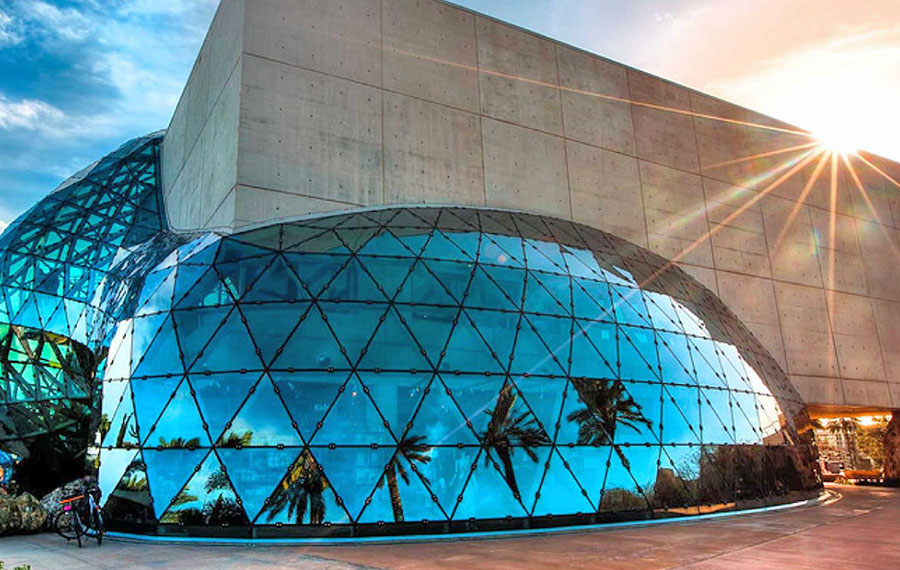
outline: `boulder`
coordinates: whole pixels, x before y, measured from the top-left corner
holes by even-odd
[[[67,498],[81,493],[85,487],[96,485],[96,479],[92,477],[88,476],[67,483],[44,496],[40,501],[40,505],[47,511],[50,522],[54,519],[56,515],[62,508],[61,501]]]
[[[48,514],[35,497],[28,493],[24,493],[18,496],[0,496],[0,536],[18,534],[25,534],[39,532],[46,528],[48,520]]]

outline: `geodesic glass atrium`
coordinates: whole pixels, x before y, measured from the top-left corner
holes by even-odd
[[[147,533],[250,537],[418,534],[537,527],[692,514],[788,502],[816,495],[819,485],[807,416],[799,398],[774,360],[714,295],[672,264],[640,247],[586,226],[528,214],[485,210],[422,207],[370,210],[282,223],[234,235],[174,235],[160,228],[120,254],[108,273],[127,277],[106,288],[94,308],[106,324],[82,339],[102,358],[97,374],[103,378],[100,478],[109,514],[117,528]]]

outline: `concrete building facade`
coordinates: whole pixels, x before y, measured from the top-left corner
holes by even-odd
[[[438,0],[225,0],[220,6],[162,145],[162,178],[169,223],[174,229],[232,231],[307,215],[393,205],[455,205],[530,212],[578,222],[629,240],[673,261],[714,292],[746,324],[780,364],[814,412],[900,408],[900,296],[898,232],[900,225],[900,165],[871,155],[833,155],[818,147],[814,138],[792,126],[623,65]]]

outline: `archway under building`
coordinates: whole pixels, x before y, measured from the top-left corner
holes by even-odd
[[[808,409],[813,424],[816,443],[818,447],[823,478],[827,481],[841,480],[866,484],[880,484],[890,486],[900,486],[900,410],[884,408],[852,406],[822,405],[810,405]]]

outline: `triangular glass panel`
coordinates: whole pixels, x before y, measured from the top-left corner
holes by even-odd
[[[138,523],[155,523],[155,517],[152,507],[153,501],[149,489],[145,463],[139,452],[127,467],[120,480],[112,491],[103,495],[105,500],[104,509],[106,515],[118,520],[126,520]]]
[[[694,368],[685,335],[657,331],[658,352],[663,382],[671,384],[676,383],[693,385],[697,383],[693,372]]]
[[[176,495],[168,509],[160,518],[161,523],[192,525],[223,526],[239,525],[246,526],[249,521],[227,475],[215,453],[210,453],[197,471],[180,492]]]
[[[322,469],[311,451],[306,449],[297,457],[265,503],[256,520],[255,524],[305,524],[320,525],[327,522],[336,523],[346,523],[350,520],[345,510],[339,505],[329,482]]]
[[[286,258],[302,281],[307,287],[309,292],[314,298],[318,297],[323,289],[333,280],[336,275],[351,258],[347,256],[341,255],[311,254],[300,255],[296,254],[284,254]]]
[[[702,388],[700,397],[701,441],[705,444],[735,444],[733,434],[733,423],[729,396],[727,391],[708,388]]]
[[[547,467],[543,484],[534,504],[533,516],[539,516],[594,512],[595,508],[588,497],[589,491],[582,488],[570,470],[570,466],[558,450],[544,460]],[[565,450],[569,456],[578,455],[586,449],[593,455],[600,455],[596,449],[577,447]]]
[[[231,292],[222,282],[214,269],[210,267],[180,299],[176,299],[174,306],[178,309],[186,309],[200,307],[210,307],[234,304],[235,299]],[[179,276],[181,269],[179,267]]]
[[[571,333],[571,320],[536,316],[531,316],[522,320],[516,338],[513,358],[510,367],[510,372],[516,374],[547,375],[566,375],[566,364],[569,358]]]
[[[185,372],[179,357],[180,350],[176,337],[172,319],[166,319],[162,324],[158,333],[144,353],[134,359],[136,363],[132,377],[157,376],[170,374],[181,375]]]
[[[517,517],[523,517],[528,515],[520,501],[515,498],[510,485],[501,473],[500,468],[489,456],[481,453],[476,461],[474,469],[455,509],[452,515],[452,520],[504,518],[508,516]]]
[[[443,371],[461,371],[495,373],[503,373],[508,359],[503,361],[504,353],[494,352],[494,348],[481,337],[477,328],[465,311],[460,314],[452,333],[439,367]],[[484,311],[481,315],[490,315],[496,318],[492,321],[484,321],[491,326],[487,330],[485,338],[491,341],[495,339],[503,339],[507,343],[512,341],[496,334],[503,331],[505,327],[511,324],[514,329],[519,316],[507,313],[491,312]],[[506,328],[506,337],[511,336]]]
[[[650,507],[647,501],[646,494],[652,487],[657,475],[660,447],[628,447],[614,446],[599,508],[600,511],[626,512],[631,511],[647,511]]]
[[[358,257],[358,260],[374,279],[376,284],[381,287],[384,296],[389,300],[394,299],[399,289],[404,282],[408,283],[415,276],[410,274],[411,269],[416,260],[412,258]],[[415,266],[420,267],[421,263]],[[409,284],[403,287],[408,288]]]
[[[299,372],[291,373],[272,371],[270,374],[274,385],[278,388],[278,392],[303,438],[308,442],[322,422],[322,420],[339,394],[338,389],[344,386],[347,379],[347,372]]]
[[[275,349],[275,357],[270,366],[275,369],[311,369],[348,368],[348,363],[320,311],[314,305],[305,312],[299,315],[299,325],[291,323],[297,327],[284,345]]]
[[[474,256],[477,250],[477,237],[474,243],[474,248],[470,250],[462,250],[457,244],[452,241],[442,232],[437,230],[433,231],[429,240],[421,254],[422,258],[470,262],[474,261]]]
[[[400,439],[411,425],[411,420],[424,394],[424,390],[429,384],[432,375],[424,373],[397,373],[383,372],[379,373],[369,372],[361,372],[358,377],[369,390],[369,395],[382,416],[389,424],[391,431]]]
[[[533,378],[517,377],[513,381],[516,390],[524,403],[537,420],[538,427],[544,431],[551,440],[555,437],[562,407],[566,382],[562,380],[548,380],[541,378]]]
[[[452,330],[454,321],[459,316],[459,309],[452,307],[440,307],[395,305],[395,308],[404,322],[408,326],[419,345],[424,349],[432,366],[436,366],[440,360],[448,339]]]
[[[185,379],[176,390],[173,398],[162,412],[159,418],[152,427],[143,429],[144,445],[148,447],[153,446],[164,448],[184,448],[205,447],[210,445],[210,441],[192,394],[190,385]]]
[[[575,278],[572,282],[573,312],[575,316],[592,320],[601,320],[609,322],[615,322],[615,315],[608,285],[603,282]]]
[[[183,354],[182,358],[184,367],[189,368],[209,343],[212,336],[222,325],[229,313],[227,308],[212,307],[207,308],[178,311],[172,313],[181,351]]]
[[[653,331],[640,328],[625,326],[620,326],[618,332],[619,364],[619,377],[624,380],[634,380],[659,381],[659,366],[657,350]]]
[[[127,448],[136,447],[140,444],[132,397],[131,390],[129,388],[124,392],[122,400],[109,424],[109,429],[101,444],[105,447]]]
[[[380,229],[373,237],[369,238],[365,244],[358,252],[361,255],[374,255],[398,257],[415,257],[416,253],[410,250],[387,229]],[[339,235],[343,230],[338,230]]]
[[[699,338],[688,337],[688,343],[691,349],[692,361],[696,370],[697,379],[700,386],[707,386],[721,388],[727,388],[722,371],[720,361],[713,341]]]
[[[524,286],[524,271],[478,265],[474,271],[465,300],[465,306],[489,309],[516,311],[522,300],[522,293]]]
[[[579,493],[583,498],[587,493],[587,500],[595,506],[599,504],[600,497],[610,462],[610,455],[612,450],[610,446],[566,446],[556,445],[555,452],[563,461],[561,468],[568,468],[580,488],[572,492]],[[541,489],[542,497],[554,483],[549,471]],[[562,512],[550,503],[545,506],[548,512]],[[535,517],[539,512],[535,510]],[[560,466],[555,466],[558,471]]]
[[[390,465],[395,469],[392,459],[395,455],[396,447],[384,446],[373,449],[363,449],[351,447],[323,448],[315,450],[316,456],[335,492],[341,499],[344,507],[353,519],[357,518],[365,505],[365,501],[378,481],[386,471],[386,466]],[[396,461],[404,461],[398,457]]]
[[[238,409],[247,397],[252,386],[256,384],[259,378],[257,374],[244,374],[239,373],[219,373],[208,375],[189,375],[189,381],[195,392],[197,401],[204,420],[208,427],[208,431],[213,440],[217,440],[225,428],[225,424],[234,417]]]
[[[226,429],[217,442],[217,447],[302,446],[303,442],[292,425],[292,420],[288,415],[268,376],[264,375],[254,389],[235,417],[226,425]]]
[[[617,323],[625,325],[634,325],[646,327],[652,327],[648,311],[644,303],[644,300],[640,289],[617,285],[610,285],[611,296]]]
[[[103,449],[100,453],[99,483],[103,498],[107,497],[115,490],[127,469],[139,452],[135,449]]]
[[[426,390],[418,410],[407,433],[407,437],[420,436],[424,437],[424,443],[434,446],[441,445],[466,444],[475,445],[479,443],[470,427],[466,426],[467,420],[460,411],[445,385],[436,376]]]
[[[525,253],[527,260],[527,265],[530,270],[534,270],[566,274],[566,265],[561,253],[559,244],[532,239],[525,239]]]
[[[432,389],[443,389],[450,390],[450,394],[464,414],[467,421],[476,432],[480,434],[484,432],[491,417],[490,413],[497,403],[500,391],[505,382],[504,377],[498,375],[494,376],[464,375],[456,376],[446,375],[443,386],[437,381],[432,385]],[[519,404],[517,412],[527,411],[527,407],[523,404]]]
[[[218,454],[221,459],[250,519],[254,519],[262,508],[266,499],[274,488],[282,479],[288,468],[296,457],[297,450],[291,448],[281,449],[256,449],[252,448],[242,449],[226,449],[217,449]]]
[[[479,264],[486,264],[509,267],[524,268],[522,242],[521,238],[495,234],[491,235],[483,234],[478,255],[478,260]]]
[[[360,301],[378,301],[385,302],[390,300],[384,290],[368,274],[358,258],[354,256],[320,294],[318,299],[341,301],[351,300]]]
[[[406,481],[401,477],[396,477],[396,488],[392,489],[392,483],[384,474],[376,486],[372,495],[365,500],[364,508],[357,521],[359,523],[413,522],[418,521],[441,521],[447,518],[429,491],[416,474],[410,472],[410,466],[403,467],[407,475]]]
[[[732,415],[734,423],[734,431],[735,443],[739,444],[761,444],[763,443],[759,426],[759,418],[756,407],[756,395],[745,392],[732,391],[730,395],[732,403]]]
[[[663,446],[660,458],[660,468],[655,481],[652,495],[654,508],[661,508],[673,514],[700,514],[697,494],[700,481],[700,461],[701,451],[699,447],[691,446]]]
[[[253,282],[252,287],[241,299],[241,303],[249,303],[259,301],[279,301],[304,300],[309,298],[305,288],[300,282],[297,276],[281,255],[276,255],[266,270]]]
[[[251,334],[251,339],[264,363],[269,364],[276,355],[278,350],[283,346],[302,318],[304,318],[311,305],[310,303],[303,302],[299,303],[279,303],[259,305],[241,305],[240,312],[247,321],[247,327]]]
[[[616,339],[616,325],[597,321],[584,321],[576,320],[572,341],[572,361],[569,374],[574,377],[609,378],[614,378],[618,377],[617,369],[618,351]]]
[[[164,377],[144,380],[132,379],[131,384],[138,424],[143,436],[156,421],[164,407],[173,395],[182,378],[180,375],[169,378]]]
[[[242,321],[242,316],[239,311],[233,310],[221,327],[217,330],[207,346],[190,367],[190,373],[207,372],[225,372],[255,370],[262,370],[263,366],[262,359],[257,355],[246,326]]]
[[[381,304],[366,305],[343,303],[330,303],[320,302],[319,305],[342,350],[348,363],[352,366],[358,362],[362,350],[368,343],[373,334],[374,330],[389,307]],[[276,359],[274,366],[278,366],[279,360]],[[342,367],[335,363],[334,366]]]
[[[446,286],[435,277],[429,264],[423,261],[418,261],[394,300],[398,303],[405,303],[454,306],[459,304],[458,300],[453,297]],[[468,275],[464,272],[467,281]]]
[[[570,311],[570,300],[571,294],[568,288],[568,279],[557,275],[546,274],[542,275],[536,272],[528,272],[526,282],[526,291],[524,299],[523,310],[530,313],[561,315],[568,315]],[[562,289],[562,282],[565,282],[566,290]],[[552,294],[548,291],[548,287],[552,287]]]
[[[649,311],[654,327],[660,330],[667,331],[684,333],[683,328],[678,319],[678,315],[673,306],[671,298],[667,295],[645,290],[643,293],[646,302],[646,306]]]
[[[197,450],[175,449],[156,450],[144,449],[143,452],[150,489],[153,497],[153,504],[155,516],[159,518],[188,479],[208,453],[208,450]]]
[[[378,368],[397,371],[428,370],[433,368],[426,358],[422,353],[424,349],[420,348],[394,310],[388,310],[369,343],[365,348],[365,352],[357,365],[361,369],[373,369]]]
[[[676,386],[663,386],[662,419],[662,444],[700,444],[699,390],[695,388]]]
[[[368,395],[368,388],[361,383],[356,375],[351,375],[347,383],[338,390],[338,395],[327,415],[322,421],[322,425],[311,439],[312,445],[327,445],[339,443],[343,445],[396,445],[396,441]]]

